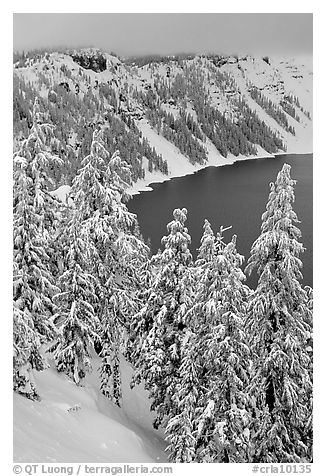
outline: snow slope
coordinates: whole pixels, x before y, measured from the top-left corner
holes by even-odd
[[[259,58],[253,58],[248,56],[236,62],[232,57],[223,67],[215,69],[230,75],[239,91],[249,106],[268,127],[279,135],[287,146],[287,153],[311,153],[313,149],[313,123],[296,107],[296,112],[300,119],[300,124],[287,114],[288,123],[297,131],[295,136],[287,132],[263,109],[252,99],[248,91],[248,85],[252,84],[262,89],[265,96],[277,105],[285,93],[299,96],[302,105],[312,114],[312,69],[308,59],[270,58],[270,65]],[[150,143],[168,164],[169,175],[167,176],[159,172],[150,173],[145,169],[145,178],[136,182],[128,191],[132,195],[145,191],[151,190],[150,183],[162,182],[174,178],[194,173],[202,168],[209,166],[221,166],[233,163],[240,160],[254,159],[272,156],[257,144],[258,156],[240,156],[236,157],[230,154],[225,159],[206,136],[205,146],[208,153],[208,162],[204,165],[192,165],[184,155],[172,144],[151,128],[145,119],[137,122],[137,126]],[[207,73],[207,67],[214,68],[208,60],[197,57],[188,62],[193,64],[200,63],[201,70]],[[148,67],[144,67],[139,69],[143,78],[150,82],[151,78]],[[187,111],[196,121],[197,118],[191,103],[187,103]],[[159,64],[154,73],[164,76],[166,73],[163,66]],[[219,105],[217,109],[221,110],[223,97],[219,97]],[[210,94],[213,101],[214,95],[210,89]],[[168,112],[172,112],[170,105]],[[232,109],[231,103],[227,106]]]
[[[167,176],[159,171],[155,171],[151,173],[145,170],[145,178],[137,181],[127,190],[130,195],[135,195],[145,191],[151,191],[152,189],[148,184],[167,181],[173,178],[189,175],[209,166],[217,167],[232,164],[237,161],[244,160],[256,159],[264,157],[270,157],[271,155],[257,145],[258,155],[246,156],[243,155],[235,156],[230,153],[226,159],[219,153],[213,143],[207,137],[205,143],[203,144],[206,148],[208,153],[208,159],[206,163],[202,165],[198,164],[192,165],[184,155],[179,150],[179,149],[152,128],[145,118],[137,122],[137,126],[149,142],[151,146],[155,148],[158,153],[162,155],[163,159],[167,161],[169,172]]]
[[[112,55],[103,52],[107,63],[107,69],[99,72],[82,68],[66,53],[51,53],[32,63],[20,68],[15,68],[15,73],[35,86],[45,99],[49,91],[40,80],[41,75],[46,77],[50,88],[64,80],[73,92],[76,84],[80,87],[79,99],[91,88],[94,95],[99,95],[96,83],[110,84],[118,96],[122,89],[127,98],[127,103],[121,103],[120,107],[127,113],[135,114],[137,126],[143,135],[168,164],[169,176],[156,171],[149,173],[147,159],[143,159],[145,178],[137,181],[129,190],[131,195],[150,189],[149,184],[194,173],[204,166],[191,164],[186,156],[173,144],[153,130],[146,119],[138,119],[145,116],[145,108],[133,97],[133,92],[138,91],[146,92],[149,88],[155,89],[154,84],[155,80],[166,81],[167,70],[170,69],[170,83],[178,75],[184,76],[187,68],[194,68],[203,77],[203,85],[213,105],[221,112],[225,112],[232,121],[237,119],[237,106],[232,101],[237,98],[244,101],[272,131],[278,135],[286,145],[288,153],[312,153],[312,133],[313,123],[296,105],[293,106],[300,123],[286,113],[288,123],[295,129],[295,136],[289,133],[272,118],[250,95],[250,89],[254,86],[260,90],[266,98],[281,110],[281,101],[288,95],[297,96],[305,110],[312,116],[312,69],[311,58],[293,58],[271,57],[266,61],[259,57],[245,56],[241,58],[225,57],[222,66],[217,66],[207,57],[198,56],[184,62],[182,67],[171,59],[170,64],[156,63],[148,64],[142,67],[130,67]],[[222,157],[207,137],[202,145],[206,147],[208,159],[205,166],[219,166],[233,163],[238,160],[271,156],[265,150],[257,146],[258,152],[257,157],[235,157],[229,154],[227,158]],[[179,116],[179,106],[162,102],[161,108],[175,117]],[[189,99],[186,110],[196,121],[197,116]],[[98,54],[96,49],[85,49],[83,54],[90,56]],[[223,77],[224,88],[219,88],[216,74]],[[109,108],[106,99],[105,104]]]
[[[155,415],[150,411],[147,392],[140,386],[131,390],[129,386],[132,370],[123,358],[122,361],[122,385],[123,401],[121,409],[99,393],[99,375],[98,370],[100,359],[94,356],[92,374],[88,375],[84,387],[78,387],[64,375],[51,368],[35,374],[35,380],[38,391],[42,399],[40,402],[34,402],[14,393],[14,462],[42,462],[46,463],[57,462],[104,462],[108,463],[129,462],[138,462],[149,463],[167,461],[164,451],[165,445],[162,432],[153,429],[152,424]]]

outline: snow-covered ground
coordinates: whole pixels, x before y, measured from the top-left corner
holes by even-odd
[[[122,384],[123,400],[121,409],[100,394],[98,368],[100,364],[99,357],[93,357],[93,372],[87,376],[84,387],[78,387],[67,377],[52,368],[35,374],[35,378],[37,389],[42,399],[40,402],[34,402],[14,393],[14,439],[13,450],[15,462],[42,462],[46,463],[63,462],[100,462],[113,463],[124,462],[161,463],[167,460],[164,450],[165,444],[162,432],[151,427],[154,415],[149,409],[149,401],[147,393],[140,385],[131,390],[129,386],[132,370],[122,358]]]

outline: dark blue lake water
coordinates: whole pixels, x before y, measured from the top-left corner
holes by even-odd
[[[253,242],[260,235],[261,216],[265,209],[269,193],[269,183],[275,180],[278,172],[284,163],[291,164],[291,177],[297,181],[295,189],[296,200],[294,204],[294,209],[301,223],[299,227],[302,233],[302,241],[306,249],[302,257],[304,278],[303,283],[312,286],[313,280],[313,154],[292,155],[281,155],[275,158],[261,159],[238,162],[232,165],[217,168],[209,167],[191,175],[156,184],[150,184],[154,191],[144,192],[132,198],[128,204],[129,210],[137,214],[142,234],[145,239],[150,238],[153,254],[161,247],[161,239],[166,233],[166,224],[172,220],[172,213],[175,208],[188,208],[188,218],[187,225],[192,238],[191,249],[195,257],[202,233],[202,228],[205,217],[209,220],[214,230],[217,231],[221,225],[226,226],[232,225],[232,229],[224,234],[227,240],[235,233],[238,237],[238,250],[247,259]],[[248,285],[254,285],[255,277],[248,280]]]

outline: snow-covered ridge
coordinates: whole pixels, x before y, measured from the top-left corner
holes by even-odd
[[[55,53],[46,54],[34,61],[29,59],[25,67],[15,67],[15,74],[32,85],[44,99],[48,99],[53,86],[60,84],[82,101],[85,95],[91,89],[93,94],[98,95],[98,85],[103,84],[109,85],[115,92],[118,102],[118,111],[108,103],[106,105],[111,114],[119,118],[122,113],[133,118],[143,136],[168,165],[168,175],[158,170],[152,171],[145,156],[141,160],[145,176],[134,183],[129,192],[133,194],[143,190],[148,190],[148,184],[193,173],[206,166],[217,166],[230,164],[237,160],[270,156],[268,152],[256,144],[257,156],[229,155],[224,158],[206,135],[204,142],[195,138],[206,150],[207,160],[206,164],[191,164],[187,156],[152,127],[146,116],[146,107],[135,98],[135,92],[155,91],[157,84],[171,84],[178,77],[185,77],[187,69],[194,68],[203,79],[203,86],[208,95],[211,105],[231,120],[236,123],[238,116],[236,101],[244,101],[251,110],[280,138],[287,149],[286,153],[303,153],[312,152],[312,71],[309,59],[243,56],[238,58],[233,56],[216,58],[200,55],[177,62],[173,57],[167,62],[147,64],[141,67],[130,65],[111,54],[92,48],[78,50],[71,50],[66,53]],[[290,133],[253,99],[250,92],[255,87],[278,110],[285,114],[289,125],[295,131],[295,135]],[[296,97],[300,106],[292,104],[296,119],[282,109],[281,105],[287,97]],[[164,111],[178,117],[180,104],[176,104],[171,100],[167,100],[159,106]],[[188,100],[186,109],[198,123],[192,103]],[[41,77],[46,78],[50,86],[45,86]],[[223,78],[222,85],[218,83],[216,78]]]
[[[145,191],[151,191],[152,189],[148,184],[155,183],[160,183],[177,177],[181,177],[195,173],[203,168],[211,166],[218,167],[226,165],[232,165],[235,161],[257,159],[263,157],[273,157],[261,148],[258,156],[240,156],[236,157],[230,153],[226,159],[220,154],[208,138],[205,144],[208,152],[208,162],[204,165],[191,165],[187,159],[176,147],[150,127],[147,121],[144,119],[138,122],[138,126],[142,132],[147,138],[152,146],[162,155],[163,159],[167,160],[169,169],[168,177],[159,171],[146,174],[145,179],[138,181],[126,191],[131,195],[135,195]]]

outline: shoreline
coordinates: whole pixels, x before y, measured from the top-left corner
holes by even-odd
[[[296,155],[313,154],[313,151],[293,152],[289,151],[284,152],[277,152],[270,155],[267,151],[263,156],[262,154],[247,156],[232,157],[228,158],[223,158],[223,161],[219,162],[220,157],[217,155],[217,163],[212,165],[212,163],[196,166],[192,166],[194,167],[192,171],[186,170],[180,173],[172,173],[166,176],[159,172],[157,173],[157,177],[155,177],[155,172],[151,174],[151,177],[139,180],[126,190],[131,197],[132,198],[140,193],[153,191],[152,184],[161,183],[171,180],[175,178],[179,178],[194,174],[204,169],[211,167],[221,167],[235,164],[235,162],[264,159],[274,159],[278,156],[291,155]]]
[[[308,151],[300,152],[297,151],[293,152],[278,152],[274,154],[269,154],[267,153],[254,156],[249,156],[233,157],[229,159],[222,159],[224,160],[215,164],[210,162],[201,166],[193,166],[193,170],[180,170],[176,173],[166,176],[160,172],[151,174],[151,176],[141,180],[134,184],[126,190],[131,199],[135,196],[145,192],[149,192],[153,191],[152,184],[161,183],[177,178],[181,178],[186,176],[195,174],[200,171],[210,167],[220,167],[233,165],[237,162],[244,161],[268,159],[274,159],[279,156],[288,155],[298,155],[313,154],[313,151]],[[65,203],[70,191],[70,185],[62,185],[55,190],[49,193],[61,201]]]

